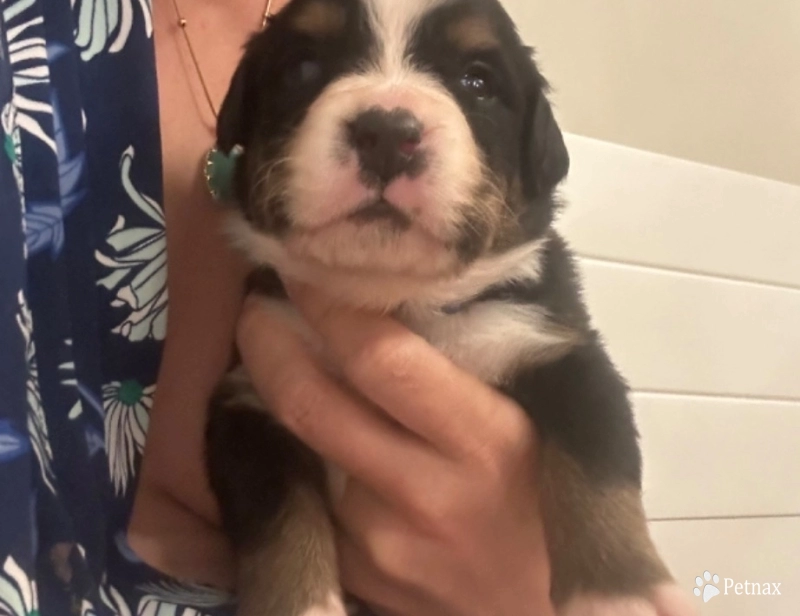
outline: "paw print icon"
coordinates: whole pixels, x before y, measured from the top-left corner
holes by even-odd
[[[712,575],[709,571],[705,571],[702,577],[698,576],[695,581],[696,585],[694,592],[695,596],[702,598],[704,603],[708,603],[712,599],[720,594],[718,586],[720,579],[719,575],[715,574]]]

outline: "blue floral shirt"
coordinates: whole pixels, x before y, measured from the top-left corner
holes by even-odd
[[[226,612],[227,598],[208,589],[187,587],[148,568],[126,547],[125,534],[166,330],[166,262],[157,89],[150,0],[0,0],[0,110],[2,114],[0,165],[0,616],[89,614],[190,616]]]

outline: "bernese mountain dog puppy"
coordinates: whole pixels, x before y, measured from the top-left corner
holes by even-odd
[[[688,616],[693,610],[660,599],[676,589],[649,536],[641,499],[641,457],[626,385],[610,360],[586,310],[570,251],[551,226],[559,205],[555,189],[568,173],[569,156],[546,95],[549,88],[499,0],[293,0],[248,44],[219,116],[218,145],[223,152],[241,149],[234,175],[229,231],[234,242],[255,264],[249,288],[291,311],[279,281],[289,279],[314,286],[347,305],[392,314],[459,365],[511,397],[529,414],[542,438],[542,507],[552,568],[552,598],[560,616]],[[209,475],[238,558],[239,608],[241,616],[295,616],[342,613],[324,464],[271,418],[240,368],[235,366],[219,385],[211,403],[207,440]]]

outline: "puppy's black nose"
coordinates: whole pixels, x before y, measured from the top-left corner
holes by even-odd
[[[405,173],[413,175],[420,170],[422,158],[419,148],[421,142],[423,125],[409,110],[398,108],[391,111],[375,107],[362,113],[348,123],[348,135],[351,146],[358,152],[361,167],[370,179],[376,179],[386,184],[396,177]]]

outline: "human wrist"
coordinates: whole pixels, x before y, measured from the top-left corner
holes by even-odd
[[[232,573],[235,569],[232,549],[227,538],[219,527],[183,504],[157,485],[147,482],[139,483],[127,532],[128,544],[132,551],[149,566],[171,577],[228,590],[234,588],[235,580]]]

